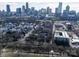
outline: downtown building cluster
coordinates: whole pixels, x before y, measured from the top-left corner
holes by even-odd
[[[62,2],[59,2],[59,4],[57,8],[55,8],[55,16],[61,18],[59,19],[72,21],[78,20],[79,16],[79,12],[78,14],[75,10],[70,10],[70,6],[68,4],[65,9],[66,10],[62,10]],[[63,11],[63,12],[62,13],[62,11]]]
[[[11,11],[10,5],[7,4],[6,7],[6,12],[5,10],[1,11],[0,12],[0,16],[30,16],[38,18],[42,18],[52,16],[52,9],[49,7],[48,6],[45,10],[45,8],[41,8],[40,10],[36,10],[35,7],[29,7],[29,3],[27,2],[26,1],[26,5],[22,5],[22,7],[20,8],[16,8],[16,11],[12,12],[14,11]]]
[[[13,10],[12,12],[9,4],[6,5],[6,12],[5,10],[1,11],[0,10],[0,15],[1,17],[4,16],[2,17],[7,16],[30,16],[35,17],[41,19],[43,19],[47,17],[48,18],[52,18],[53,16],[58,17],[63,20],[70,20],[70,21],[74,20],[78,20],[79,16],[79,13],[75,13],[77,12],[74,10],[70,10],[70,6],[68,4],[65,9],[66,10],[61,10],[63,9],[62,6],[62,2],[59,2],[59,4],[57,8],[55,8],[55,12],[53,13],[51,8],[49,7],[45,8],[47,9],[43,8],[42,8],[38,10],[35,9],[35,7],[29,7],[29,3],[27,1],[25,5],[21,5],[23,6],[15,9],[17,10],[13,12]]]

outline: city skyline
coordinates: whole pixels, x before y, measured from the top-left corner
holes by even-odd
[[[27,1],[21,0],[0,0],[0,7],[0,57],[79,57],[79,2],[76,1],[78,0],[73,0],[77,2],[73,2],[69,0],[25,0]],[[1,1],[5,1],[3,2],[1,2]],[[12,2],[13,1],[15,2]]]
[[[28,2],[29,4],[30,9],[31,7],[35,7],[35,9],[40,10],[38,9],[50,7],[52,10],[52,12],[55,12],[55,8],[58,7],[59,2],[45,2],[47,3],[41,2],[37,2],[39,3],[33,2]],[[17,10],[15,9],[20,7],[21,9],[23,4],[25,7],[25,2],[3,2],[1,3],[0,1],[0,9],[1,11],[4,10],[6,11],[6,5],[9,4],[11,9],[11,11],[15,11]],[[63,2],[62,5],[62,10],[63,8],[62,12],[66,7],[68,4],[70,6],[70,10],[76,10],[76,12],[79,12],[79,9],[78,4],[79,6],[78,2]]]

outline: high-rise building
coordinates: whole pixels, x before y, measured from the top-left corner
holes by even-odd
[[[55,14],[59,13],[58,12],[58,8],[55,8]]]
[[[76,11],[75,10],[71,10],[68,15],[68,17],[69,19],[67,20],[73,20],[71,21],[76,20]]]
[[[29,7],[28,2],[26,2],[26,9],[30,8]]]
[[[66,7],[66,11],[68,11],[69,13],[70,7],[68,4]]]
[[[29,7],[29,5],[27,1],[26,4],[26,14],[28,15],[30,10]]]
[[[0,9],[0,16],[6,16],[6,14],[5,10],[3,10],[1,11]]]
[[[55,16],[60,17],[62,13],[62,2],[59,2],[59,4],[57,8],[55,10]]]
[[[79,11],[77,14],[77,20],[79,20]]]
[[[57,11],[60,9],[56,8],[55,8],[55,16],[58,17],[62,14]]]
[[[6,12],[9,13],[10,13],[11,9],[10,11],[10,5],[6,5]]]
[[[47,7],[47,14],[51,14],[52,12],[51,8],[49,7]]]
[[[31,7],[31,11],[35,11],[35,8],[33,7]]]
[[[22,12],[25,13],[25,6],[23,4],[22,8]]]
[[[69,16],[75,16],[76,15],[76,11],[75,10],[71,10],[69,13]]]
[[[41,8],[40,12],[43,14],[46,14],[46,9],[42,8]]]
[[[59,12],[61,15],[62,11],[62,2],[59,2],[58,10],[58,14]]]
[[[69,13],[70,9],[70,6],[68,4],[66,7],[66,10],[63,11],[63,16],[67,17]]]
[[[21,15],[21,8],[17,8],[16,11],[16,15]]]

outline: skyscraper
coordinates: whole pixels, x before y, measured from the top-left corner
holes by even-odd
[[[26,14],[30,13],[29,12],[29,6],[27,1],[26,3]]]
[[[16,15],[21,15],[21,8],[17,8],[16,11]]]
[[[58,14],[58,8],[55,8],[55,15],[57,18]]]
[[[26,2],[26,9],[30,8],[29,7],[28,2]]]
[[[76,19],[76,11],[75,10],[71,10],[70,12],[69,10],[68,19],[68,20],[75,21]]]
[[[62,13],[62,2],[59,2],[59,4],[57,8],[55,10],[55,15],[58,17],[60,17]]]
[[[58,8],[55,8],[55,13],[58,13]]]
[[[66,7],[66,10],[63,11],[63,16],[66,17],[68,16],[70,10],[70,6],[68,4]]]
[[[10,13],[11,9],[10,11],[10,5],[6,5],[6,12],[9,13]]]
[[[66,7],[66,11],[68,11],[69,13],[70,7],[68,4]]]
[[[25,13],[25,6],[23,4],[22,9],[22,13]]]
[[[62,11],[62,2],[59,2],[58,10],[58,14],[59,12],[61,15]]]
[[[47,14],[51,14],[52,12],[51,8],[49,7],[47,7]]]

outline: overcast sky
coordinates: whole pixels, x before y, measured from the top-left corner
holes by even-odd
[[[79,9],[79,0],[4,0],[0,1],[0,10],[4,10],[2,9],[6,10],[6,4],[10,4],[10,7],[12,11],[15,11],[17,7],[22,7],[23,4],[24,6],[26,1],[27,2],[29,3],[29,7],[35,7],[38,11],[38,9],[45,8],[49,6],[52,10],[54,12],[56,7],[58,6],[59,2],[62,2],[63,3],[62,7],[63,5],[63,11],[65,9],[66,5],[69,5],[71,10],[76,10],[78,13]]]
[[[24,1],[31,2],[79,2],[79,0],[0,0],[0,2],[16,2],[14,1],[19,2],[24,2],[22,1],[26,2]]]

